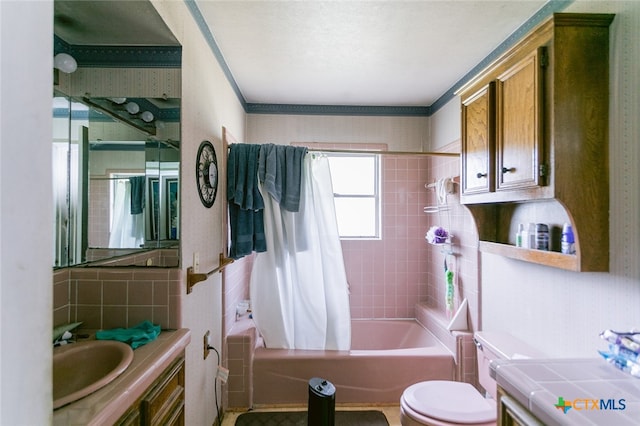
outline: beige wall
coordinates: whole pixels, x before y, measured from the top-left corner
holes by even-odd
[[[627,330],[640,325],[640,265],[638,261],[640,250],[640,194],[638,190],[640,163],[638,141],[640,137],[637,119],[640,114],[640,76],[637,71],[640,63],[640,3],[632,1],[591,2],[577,0],[566,12],[617,13],[611,28],[610,78],[610,230],[589,230],[589,232],[610,232],[610,273],[574,273],[486,254],[481,255],[482,322],[484,330],[503,330],[524,336],[527,341],[552,356],[596,356],[601,344],[598,334],[605,329]],[[434,129],[459,117],[459,100],[455,99],[432,117]],[[434,140],[434,144],[445,142]]]
[[[430,117],[430,121],[429,150],[436,151],[452,142],[460,140],[461,128],[461,111],[459,97],[454,99],[443,106]]]
[[[176,1],[152,1],[159,13],[182,45],[182,96],[181,115],[182,127],[181,150],[181,263],[183,272],[193,263],[193,252],[199,252],[201,271],[206,272],[218,266],[218,254],[223,251],[222,230],[222,209],[225,204],[224,179],[219,183],[218,196],[212,208],[208,209],[201,204],[197,191],[195,176],[195,159],[199,145],[204,140],[210,140],[215,147],[219,162],[223,154],[221,150],[222,126],[226,126],[239,138],[244,138],[245,113],[185,3]],[[209,425],[215,422],[214,381],[217,364],[215,353],[203,360],[203,335],[210,329],[212,344],[221,351],[221,322],[222,314],[221,297],[222,287],[220,274],[214,274],[207,280],[198,284],[191,294],[185,296],[182,308],[182,326],[191,329],[192,341],[186,350],[186,425]],[[219,174],[223,176],[227,171],[221,170]]]
[[[247,142],[254,143],[264,143],[268,142],[286,144],[293,142],[326,142],[335,143],[339,142],[354,143],[387,143],[389,150],[408,151],[421,151],[427,140],[429,119],[425,117],[387,117],[288,115],[250,114],[247,119]]]

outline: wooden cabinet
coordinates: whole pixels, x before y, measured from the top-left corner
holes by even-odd
[[[519,188],[535,187],[541,184],[544,175],[540,166],[542,143],[542,124],[541,115],[543,66],[545,62],[546,49],[541,47],[530,54],[500,75],[496,81],[497,85],[496,116],[496,187],[497,191]]]
[[[181,357],[168,367],[150,387],[140,400],[136,401],[120,420],[117,424],[123,426],[129,426],[138,425],[142,426],[159,425],[184,425],[184,406],[185,402],[184,387],[184,357]]]
[[[498,391],[498,417],[497,426],[543,426],[543,424],[524,407],[518,403],[515,399],[508,395],[503,389],[499,388]]]
[[[551,18],[537,27],[458,91],[462,104],[461,202],[469,207],[478,228],[481,250],[535,263],[576,271],[608,271],[609,257],[608,93],[609,89],[608,66],[609,27],[614,15],[604,14],[554,14]],[[558,230],[566,221],[572,224],[576,242],[576,255],[515,248],[515,235],[518,223],[548,223],[556,233],[551,236],[557,240],[552,250],[560,251]],[[550,211],[559,213],[550,216]]]
[[[184,359],[181,358],[165,371],[161,377],[142,400],[140,406],[141,420],[143,425],[184,425]]]
[[[494,158],[492,154],[495,144],[495,82],[489,82],[467,98],[462,100],[462,150],[465,155],[461,155],[462,163],[462,170],[461,177],[462,191],[465,195],[481,193],[487,193],[494,190],[495,185]]]

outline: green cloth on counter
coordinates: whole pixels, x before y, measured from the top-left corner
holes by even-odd
[[[96,340],[115,340],[129,344],[134,349],[155,340],[161,332],[161,327],[153,324],[149,321],[146,320],[131,328],[118,328],[107,330],[103,330],[96,332]]]

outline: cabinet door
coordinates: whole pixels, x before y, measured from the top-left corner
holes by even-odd
[[[461,157],[462,165],[461,170],[462,190],[463,194],[483,193],[493,191],[494,186],[493,161],[495,123],[494,112],[495,84],[492,82],[462,101],[462,153]]]
[[[510,68],[497,78],[497,129],[496,190],[504,190],[525,188],[538,186],[542,184],[540,177],[540,163],[542,156],[542,140],[543,136],[542,127],[542,59],[545,54],[544,48],[540,48]]]

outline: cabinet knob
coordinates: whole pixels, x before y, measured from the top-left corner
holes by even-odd
[[[503,167],[502,169],[502,173],[505,174],[505,173],[514,172],[515,170],[516,169],[512,167],[510,168]]]
[[[482,173],[478,172],[476,175],[477,178],[479,179],[485,177],[487,177],[487,173]]]

